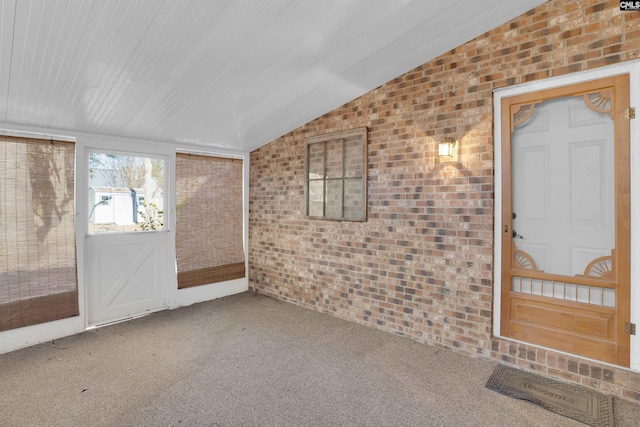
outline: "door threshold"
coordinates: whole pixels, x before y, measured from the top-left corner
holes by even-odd
[[[152,310],[146,311],[146,312],[134,315],[129,315],[122,318],[117,319],[98,323],[88,325],[84,330],[91,330],[100,328],[137,319],[147,316],[154,313],[168,309],[165,305],[164,307]]]

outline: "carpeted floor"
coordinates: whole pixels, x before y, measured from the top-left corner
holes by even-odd
[[[466,357],[261,296],[247,293],[176,310],[163,312],[0,356],[0,426],[397,426],[579,426],[583,424],[547,411],[528,402],[509,398],[484,387],[495,365],[489,362]],[[614,410],[618,427],[636,425],[640,417],[640,406],[616,400]]]

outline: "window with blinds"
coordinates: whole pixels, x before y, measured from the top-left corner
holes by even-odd
[[[73,143],[0,136],[0,331],[71,317],[79,315],[76,263],[74,200],[75,147]]]
[[[178,153],[176,160],[176,249],[179,289],[225,281],[245,277],[245,267],[243,237],[243,211],[242,160]]]

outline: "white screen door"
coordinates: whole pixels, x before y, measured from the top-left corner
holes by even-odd
[[[98,325],[133,317],[166,308],[167,304],[166,274],[164,268],[167,250],[167,236],[163,215],[164,202],[164,159],[135,155],[90,152],[89,157],[88,220],[87,245],[87,293],[88,297],[87,316],[90,325]]]

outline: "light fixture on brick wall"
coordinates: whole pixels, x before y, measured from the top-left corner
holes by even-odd
[[[445,135],[444,139],[438,143],[438,157],[453,157],[453,149],[457,141],[453,138]]]

